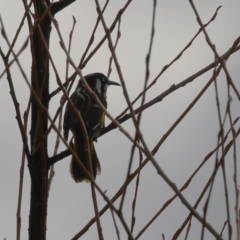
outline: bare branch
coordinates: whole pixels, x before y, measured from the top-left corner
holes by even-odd
[[[7,77],[10,89],[10,93],[12,97],[12,98],[16,113],[16,117],[21,135],[25,151],[26,155],[29,161],[30,156],[30,152],[27,141],[27,137],[24,128],[24,126],[21,119],[21,113],[19,108],[19,104],[16,96],[14,87],[11,75],[9,68],[7,68]],[[5,66],[5,68],[8,64],[8,60],[5,56],[0,47],[0,54],[4,62]]]
[[[240,99],[240,95],[235,86],[233,83],[233,82],[225,64],[225,62],[219,55],[216,50],[215,46],[210,39],[210,38],[206,30],[204,25],[203,25],[202,21],[194,4],[192,0],[189,0],[190,4],[191,5],[196,16],[197,21],[202,29],[204,33],[206,41],[214,53],[216,60],[217,58],[221,65],[223,65],[223,69],[226,75],[227,80],[228,80],[232,87],[235,92],[235,93],[238,97],[238,99]],[[237,41],[240,42],[240,36]]]
[[[17,212],[16,216],[17,220],[17,224],[16,239],[19,240],[20,240],[21,228],[21,210],[22,198],[23,182],[24,176],[25,158],[26,154],[25,153],[25,149],[23,145],[22,154],[22,160],[20,168],[20,173],[19,186],[18,197]],[[26,135],[27,130],[27,126],[28,118],[30,110],[30,98],[28,104],[28,105],[26,110],[24,114],[24,129]]]
[[[54,2],[51,7],[51,13],[53,16],[60,11],[67,7],[71,4],[77,0],[59,0],[58,2]]]

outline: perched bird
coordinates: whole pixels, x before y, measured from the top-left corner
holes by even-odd
[[[99,173],[101,169],[99,161],[97,154],[95,150],[94,143],[99,135],[101,130],[104,126],[105,114],[95,101],[89,92],[85,89],[83,81],[79,80],[78,84],[75,91],[73,93],[70,98],[74,105],[80,113],[84,123],[88,135],[90,150],[92,169],[94,180],[97,173]],[[68,102],[65,110],[63,128],[65,141],[68,139],[69,129],[72,132],[74,141],[74,150],[80,160],[87,170],[89,170],[87,159],[86,152],[85,153],[86,145],[82,129],[76,115],[69,102]],[[107,102],[106,98],[107,89],[109,85],[116,85],[120,86],[120,84],[109,80],[104,74],[100,73],[94,73],[88,75],[84,77],[90,88],[94,91],[105,108],[107,108]],[[73,156],[70,165],[70,171],[75,182],[88,181],[89,178],[82,168],[81,170]]]

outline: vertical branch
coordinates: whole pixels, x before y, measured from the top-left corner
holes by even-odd
[[[237,163],[236,144],[236,133],[235,129],[233,125],[233,122],[231,110],[231,103],[232,99],[230,93],[231,81],[230,83],[229,78],[227,78],[227,84],[228,100],[227,107],[226,111],[229,119],[231,130],[233,141],[233,167],[234,165],[233,174],[233,181],[235,192],[235,206],[236,226],[237,232],[236,230],[237,238],[238,240],[239,238],[240,233],[239,230],[239,218],[237,212],[238,214],[239,208],[239,194],[238,187],[237,168]],[[227,218],[228,223],[230,223],[230,211],[228,203],[226,206],[227,208],[227,212],[228,220]],[[229,232],[229,236],[232,237],[232,226],[229,224],[228,225],[228,229],[230,226]],[[227,195],[227,184],[225,180],[224,182],[226,194]],[[228,201],[228,199],[226,195],[226,201]]]
[[[47,157],[47,138],[43,138],[44,135],[47,129],[48,123],[47,117],[40,108],[36,99],[32,97],[31,110],[31,126],[30,137],[32,157],[28,165],[31,178],[31,195],[29,223],[29,239],[32,240],[37,239],[41,240],[46,238],[46,226],[47,204],[47,170],[46,165]],[[43,16],[45,12],[45,8],[42,3],[42,1],[35,0],[33,3],[35,13],[34,16],[35,24],[31,30],[32,32],[31,44],[32,60],[31,85],[33,90],[37,95],[38,99],[44,107],[48,110],[49,78],[49,61],[47,52],[44,45],[39,31],[42,31],[46,42],[49,47],[50,27],[51,22],[47,15]]]
[[[135,185],[135,189],[134,198],[132,204],[132,210],[131,225],[131,231],[133,234],[133,231],[135,224],[136,219],[135,216],[136,203],[137,199],[139,185],[140,179],[140,173],[142,171],[138,171],[140,172],[137,174],[136,184]],[[140,150],[139,153],[139,166],[140,166],[143,160],[143,156]]]
[[[20,240],[21,226],[21,208],[22,198],[23,180],[24,176],[25,158],[25,151],[23,146],[22,155],[22,160],[20,170],[19,188],[18,198],[17,213],[17,230],[16,239],[19,240]],[[30,98],[29,101],[27,109],[24,114],[24,126],[25,134],[27,131],[27,125],[30,108]]]
[[[233,162],[234,166],[233,173],[233,178],[235,194],[235,217],[237,233],[237,239],[240,239],[240,228],[239,211],[239,192],[238,185],[239,187],[238,180],[238,175],[237,166],[238,168],[237,161],[237,156],[236,137],[236,131],[233,125],[232,114],[231,115],[230,101],[228,107],[227,111],[229,116],[230,126],[231,124],[231,129],[233,140]],[[229,85],[228,88],[229,90]],[[229,96],[230,98],[230,95]]]
[[[114,49],[115,51],[119,40],[121,36],[120,25],[121,27],[121,16],[118,21],[117,35],[114,46]],[[112,63],[113,57],[111,56],[109,60],[109,66],[107,76],[109,79],[112,69]]]
[[[223,124],[221,120],[221,114],[220,107],[218,90],[216,74],[216,69],[217,65],[216,65],[213,71],[214,84],[215,90],[216,103],[218,115],[219,124],[220,128],[219,135],[222,138],[218,138],[217,146],[219,145],[220,139],[223,144],[221,144],[221,146],[222,150],[224,147],[224,137]],[[212,192],[214,180],[217,173],[218,167],[217,169],[218,161],[218,155],[219,151],[217,149],[216,154],[215,161],[214,172],[211,184],[209,188],[208,196],[207,196],[205,204],[203,208],[203,218],[204,222],[206,221],[208,208],[209,206],[210,199]],[[204,230],[205,232],[204,224],[202,224],[201,237],[202,240],[204,237]]]
[[[149,78],[150,72],[150,67],[149,69],[151,55],[152,51],[153,42],[155,31],[155,22],[156,8],[156,4],[157,4],[156,0],[153,0],[153,8],[152,21],[151,34],[150,39],[149,50],[146,57],[146,66],[145,79],[142,98],[141,105],[141,109],[143,105],[144,105],[146,96],[146,91]],[[142,111],[140,110],[138,117],[138,126],[139,124],[141,119]]]
[[[120,234],[117,224],[114,213],[112,208],[110,206],[110,211],[112,216],[115,229],[117,237],[118,240],[120,240]]]

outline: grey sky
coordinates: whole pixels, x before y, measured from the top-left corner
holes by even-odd
[[[180,188],[208,153],[215,148],[219,129],[216,106],[214,86],[211,86],[204,95],[161,147],[155,158],[171,179]],[[0,80],[0,89],[1,101],[0,105],[1,153],[0,182],[0,239],[15,239],[15,233],[19,170],[21,159],[22,144],[8,85],[5,77]],[[69,173],[70,157],[55,165],[55,175],[49,197],[47,239],[71,239],[94,215],[90,184],[75,184]],[[124,14],[121,23],[121,37],[116,51],[131,100],[136,97],[143,87],[145,72],[145,59],[149,44],[152,13],[152,1],[146,0],[132,1]],[[182,50],[199,29],[199,25],[188,1],[158,1],[157,5],[154,42],[150,68],[150,81]],[[148,145],[151,150],[163,135],[192,101],[212,75],[212,70],[185,87],[173,93],[162,101],[144,112],[140,128]],[[125,179],[132,145],[120,131],[114,130],[100,138],[96,146],[103,173],[97,177],[97,182],[110,198],[115,194]],[[226,52],[239,35],[240,10],[240,1],[204,1],[195,1],[203,23],[208,22],[218,7],[222,5],[216,18],[206,30],[220,55]],[[95,2],[78,0],[56,16],[66,44],[68,44],[68,39],[72,24],[72,14],[77,21],[74,33],[71,56],[77,64],[85,49],[97,17]],[[169,88],[172,84],[176,84],[193,74],[213,61],[214,56],[202,33],[183,56],[170,69],[166,71],[147,95],[147,100],[150,100]],[[169,198],[173,197],[173,192],[156,172],[150,162],[141,173],[140,186],[136,209],[136,225],[133,235],[135,236]],[[186,217],[189,211],[176,199],[150,227],[143,235],[141,239],[161,239],[161,233],[165,234],[166,239],[171,239]],[[214,186],[207,220],[220,232],[226,218],[222,174],[219,170]],[[9,39],[12,40],[23,14],[22,1],[15,1],[12,8],[12,1],[1,1],[1,14]],[[213,157],[200,171],[184,194],[193,205],[207,181],[213,169],[215,158]],[[101,49],[82,71],[84,75],[93,72],[107,73],[110,54],[107,43]],[[115,117],[127,107],[121,88],[110,88],[108,92],[108,111]],[[16,65],[11,69],[22,115],[26,108],[29,91]],[[56,31],[53,26],[50,48],[60,75],[64,82],[66,57],[61,49]],[[25,172],[22,207],[22,239],[27,239],[30,183],[28,169],[26,165]],[[231,150],[226,159],[227,164],[233,238],[236,239],[236,231],[234,210],[235,200],[232,177],[233,173],[233,159]],[[239,69],[240,55],[237,51],[226,64],[236,87],[240,92]],[[117,239],[110,211],[107,211],[101,219],[104,239]],[[226,76],[222,71],[218,79],[219,92],[222,115],[224,114],[227,102]],[[111,1],[104,15],[109,26],[126,1]],[[131,221],[131,207],[135,186],[135,181],[128,187],[124,210],[124,216],[129,225]],[[19,58],[29,78],[30,76],[30,58],[29,47]],[[199,239],[201,226],[194,218],[188,239]],[[231,90],[233,120],[240,115],[239,101]],[[96,227],[94,224],[81,239],[97,239]],[[14,49],[17,52],[24,42],[27,32],[27,23]],[[50,103],[50,112],[53,117],[59,104],[60,94]],[[56,136],[53,132],[49,139],[49,155],[52,155]],[[130,120],[122,125],[134,136],[134,129]],[[100,25],[95,38],[94,46],[102,37],[104,33]],[[52,72],[50,86],[51,91],[57,87],[55,76]],[[121,239],[126,239],[126,234],[117,218]],[[110,79],[120,82],[114,66]],[[4,39],[0,36],[0,45],[5,53],[7,49]],[[136,151],[133,167],[134,171],[138,164],[138,153]],[[100,210],[105,204],[100,195],[98,196]],[[197,210],[201,215],[204,199]],[[215,239],[212,235],[206,232],[206,239]],[[179,239],[184,239],[185,229]],[[2,73],[3,64],[1,59],[0,69]],[[116,31],[111,35],[115,41]],[[230,128],[227,121],[225,131]],[[224,237],[226,237],[227,229],[224,230]],[[65,149],[61,144],[60,151]],[[240,143],[238,138],[237,144],[238,148]]]

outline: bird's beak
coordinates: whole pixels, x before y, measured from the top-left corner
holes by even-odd
[[[109,80],[108,81],[108,85],[114,85],[121,86],[119,83]]]

